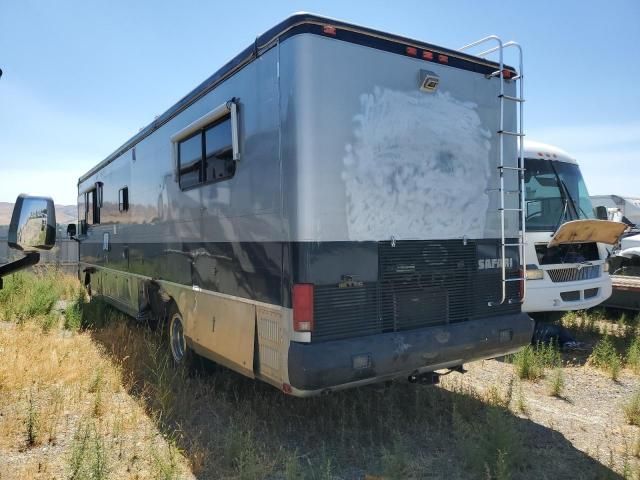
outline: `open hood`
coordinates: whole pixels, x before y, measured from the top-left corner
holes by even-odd
[[[598,242],[613,245],[619,241],[620,237],[627,227],[624,223],[605,220],[587,219],[566,222],[557,230],[548,244],[549,248],[560,244],[567,244],[589,242]]]

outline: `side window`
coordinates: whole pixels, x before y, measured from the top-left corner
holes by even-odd
[[[171,139],[174,144],[177,155],[177,171],[180,188],[184,190],[204,184],[230,179],[236,174],[236,162],[240,160],[239,131],[239,113],[237,99],[234,98],[212,110],[173,135]]]
[[[184,189],[192,187],[202,183],[203,172],[202,171],[202,133],[198,132],[197,134],[183,141],[179,142],[178,149],[179,177],[180,187]]]
[[[205,155],[205,182],[217,181],[231,178],[235,173],[236,163],[233,159],[231,124],[230,116],[227,116],[213,126],[206,129],[204,133]]]
[[[100,224],[99,216],[98,189],[93,189],[85,193],[85,221],[86,225]]]
[[[91,225],[94,224],[95,199],[95,190],[91,190],[93,191],[86,192],[86,199],[85,203],[86,207],[85,212],[85,220],[87,225]]]
[[[120,212],[124,212],[129,210],[129,202],[128,187],[124,187],[119,190],[119,210]]]

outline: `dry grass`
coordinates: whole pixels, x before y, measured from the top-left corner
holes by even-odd
[[[537,407],[514,376],[484,385],[470,384],[459,373],[448,376],[442,388],[395,383],[387,388],[367,387],[309,399],[291,398],[271,387],[224,370],[188,372],[173,368],[158,335],[96,301],[85,306],[76,280],[62,279],[59,295],[71,302],[53,324],[42,321],[52,310],[30,319],[14,314],[24,310],[17,291],[32,292],[38,289],[28,282],[50,282],[46,276],[21,279],[0,300],[0,317],[14,321],[0,327],[0,471],[5,478],[175,478],[298,479],[425,478],[602,478],[611,476],[613,471],[575,448],[562,436],[521,416]]]
[[[153,471],[155,464],[150,453],[164,457],[169,455],[169,449],[140,404],[124,392],[121,368],[93,340],[89,332],[75,333],[53,328],[49,322],[41,321],[53,313],[42,311],[31,320],[14,313],[26,311],[15,291],[26,292],[23,302],[29,302],[28,294],[42,290],[29,284],[34,280],[24,273],[16,283],[8,282],[15,290],[5,297],[0,305],[6,318],[13,318],[16,323],[3,325],[0,329],[0,468],[4,478],[107,478],[107,473],[114,478],[139,478]],[[68,277],[56,286],[62,297],[71,298],[77,294],[78,282]],[[48,272],[35,281],[51,286]],[[185,471],[186,461],[180,457],[180,471]],[[64,324],[64,318],[56,317],[55,326]]]

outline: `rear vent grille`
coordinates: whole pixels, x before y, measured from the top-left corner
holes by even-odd
[[[594,279],[600,277],[600,265],[590,265],[580,268],[574,267],[566,268],[552,269],[546,270],[552,281],[557,283],[564,282],[576,281]]]
[[[518,282],[507,282],[508,298],[515,299],[515,302],[493,307],[488,306],[489,302],[498,300],[501,295],[500,268],[478,270],[478,241],[469,241],[465,246],[461,240],[445,241],[398,241],[393,248],[390,242],[379,242],[378,247],[378,282],[365,282],[360,286],[341,288],[336,284],[315,286],[315,325],[312,337],[314,341],[319,341],[411,329],[466,321],[472,319],[520,311]],[[483,241],[480,247],[487,256],[495,258],[499,255],[497,241]],[[515,269],[511,276],[519,275]]]

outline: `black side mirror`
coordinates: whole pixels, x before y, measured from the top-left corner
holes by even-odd
[[[596,206],[594,209],[596,218],[602,220],[608,220],[608,214],[607,209],[606,207],[601,205],[602,206]]]
[[[75,237],[77,232],[76,229],[76,225],[75,223],[71,223],[67,225],[67,230],[66,232],[68,237],[71,238]]]
[[[39,197],[22,194],[17,198],[13,211],[8,234],[8,243],[11,248],[27,252],[38,250],[48,250],[54,247],[56,238],[56,220],[54,203],[50,197]]]

